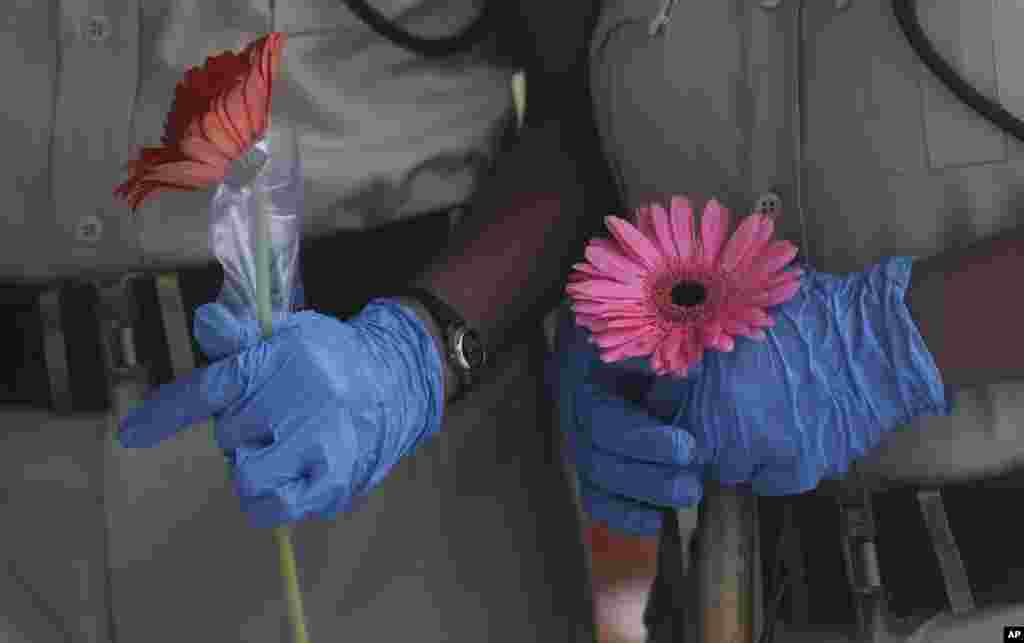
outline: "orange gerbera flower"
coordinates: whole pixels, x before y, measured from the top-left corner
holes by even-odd
[[[161,189],[200,190],[225,180],[233,162],[243,156],[253,143],[264,135],[269,123],[272,89],[286,37],[284,33],[274,32],[249,44],[241,53],[225,52],[207,59],[202,68],[190,68],[177,86],[160,147],[143,147],[139,159],[128,162],[129,179],[114,189],[115,196],[126,199],[133,211],[153,192]]]

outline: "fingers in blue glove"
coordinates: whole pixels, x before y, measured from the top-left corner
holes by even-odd
[[[322,514],[332,506],[338,498],[348,498],[352,495],[358,446],[354,433],[335,430],[323,430],[316,440],[303,439],[294,432],[283,432],[284,438],[262,449],[242,446],[235,450],[235,486],[244,510],[249,513],[254,524],[271,526],[295,521],[314,513]],[[303,472],[300,478],[295,477],[295,472]]]
[[[259,343],[263,338],[261,327],[255,318],[249,316],[238,318],[223,304],[215,302],[198,307],[193,321],[193,333],[204,354],[213,362],[238,353]],[[293,315],[279,313],[275,316],[273,327],[275,333],[286,328],[296,325],[301,317],[301,313]]]
[[[205,368],[194,371],[159,388],[145,403],[129,412],[123,419],[118,437],[122,446],[129,448],[148,448],[156,445],[200,422],[207,420],[234,404],[245,395],[247,386],[238,355],[214,363]]]
[[[688,507],[699,503],[702,496],[701,469],[683,468],[635,460],[595,448],[587,453],[588,462],[579,467],[592,482],[608,492],[662,507]]]
[[[584,510],[592,519],[607,523],[612,529],[632,535],[645,536],[653,536],[659,532],[662,520],[662,511],[657,507],[610,493],[593,484],[581,476],[580,481],[581,502]]]
[[[632,402],[606,392],[589,382],[582,385],[576,403],[578,422],[590,436],[595,445],[605,451],[637,460],[679,467],[703,466],[694,438],[685,430],[663,422]]]
[[[213,362],[237,353],[258,342],[260,338],[260,329],[255,319],[238,320],[224,305],[218,303],[201,305],[196,311],[193,323],[193,335],[205,355]]]

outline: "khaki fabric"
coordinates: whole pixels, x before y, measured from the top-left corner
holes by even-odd
[[[1021,193],[1024,147],[963,106],[922,66],[900,32],[887,0],[856,0],[840,11],[832,2],[806,1],[805,221],[794,209],[794,169],[796,0],[784,0],[776,10],[764,10],[756,0],[675,3],[668,28],[658,38],[650,35],[649,25],[663,4],[660,0],[608,0],[591,47],[591,74],[595,105],[605,147],[628,205],[635,206],[654,196],[681,192],[718,197],[740,215],[750,211],[757,196],[771,189],[783,196],[782,234],[802,246],[815,268],[835,272],[857,271],[890,254],[927,255],[975,240],[1021,223]],[[903,480],[964,478],[1000,472],[1019,463],[1024,453],[1024,387],[1018,381],[959,391],[953,418],[920,418],[910,431],[895,432],[863,463],[865,471]],[[1017,63],[1023,53],[1017,33],[1024,22],[1024,8],[1014,2],[921,2],[922,22],[942,52],[981,90],[1024,116],[1024,78]]]
[[[464,404],[453,407],[442,431],[397,465],[359,509],[332,522],[316,520],[300,524],[293,533],[312,641],[354,640],[456,642],[588,641],[590,616],[586,593],[585,559],[570,488],[545,415],[539,415],[536,378],[524,345],[499,354],[504,367]],[[154,450],[132,451],[112,447],[106,495],[111,532],[110,575],[118,641],[146,640],[156,643],[196,640],[263,642],[289,640],[275,545],[270,533],[249,527],[226,476],[224,461],[207,431],[199,428]]]
[[[0,238],[0,280],[47,280],[96,272],[178,267],[211,260],[207,238],[209,193],[166,193],[148,202],[135,216],[111,193],[126,176],[120,168],[144,145],[158,145],[176,86],[186,69],[225,49],[236,49],[272,29],[289,34],[271,118],[297,128],[306,182],[304,225],[307,238],[342,229],[361,229],[464,202],[494,151],[497,133],[511,115],[510,71],[498,69],[475,54],[432,62],[391,44],[357,19],[340,0],[88,0],[54,1],[20,0],[6,4],[0,27],[0,70],[9,81],[0,128],[4,161],[0,169],[0,189],[7,226]],[[411,32],[428,37],[450,35],[479,15],[478,0],[374,0],[373,7]]]

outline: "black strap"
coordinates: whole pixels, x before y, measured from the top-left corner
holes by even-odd
[[[375,9],[365,0],[343,0],[347,7],[359,18],[378,34],[401,47],[426,58],[436,58],[447,57],[468,51],[490,34],[493,27],[493,1],[485,0],[483,9],[478,17],[469,25],[456,35],[439,38],[426,38],[412,34],[402,29]]]
[[[964,103],[995,125],[1024,142],[1024,122],[998,102],[986,96],[964,79],[961,75],[937,50],[920,23],[917,8],[917,0],[892,0],[893,12],[907,40],[924,64]]]

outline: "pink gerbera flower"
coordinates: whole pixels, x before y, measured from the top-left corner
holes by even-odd
[[[610,216],[605,219],[613,239],[593,238],[585,250],[586,262],[575,264],[567,287],[578,324],[589,329],[603,361],[612,362],[632,357],[650,357],[651,368],[659,375],[671,374],[681,377],[702,357],[705,349],[732,351],[736,335],[764,341],[764,329],[774,325],[765,308],[790,300],[799,288],[800,269],[784,270],[797,254],[797,247],[786,240],[771,241],[775,223],[771,217],[756,213],[746,217],[729,240],[730,212],[713,199],[705,205],[698,235],[690,202],[684,197],[672,197],[669,214],[659,203],[637,209],[636,226],[621,218]]]

